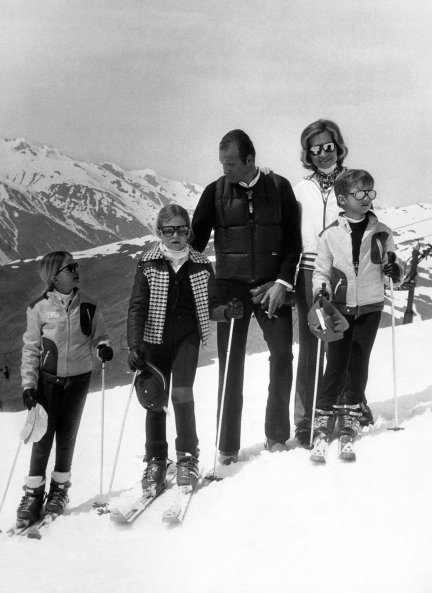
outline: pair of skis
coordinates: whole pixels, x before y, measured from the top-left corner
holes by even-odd
[[[130,505],[123,509],[113,508],[110,513],[110,520],[119,524],[132,524],[144,511],[150,507],[153,502],[171,486],[176,474],[175,470],[167,473],[166,481],[162,489],[157,492],[153,489],[149,489]],[[190,502],[193,495],[198,486],[198,482],[194,485],[190,485],[176,486],[177,490],[174,498],[171,504],[164,512],[162,518],[162,522],[172,525],[178,525],[182,523],[189,507]]]
[[[352,462],[356,461],[356,456],[352,437],[343,434],[338,437],[338,455],[340,460],[348,462]],[[316,463],[326,463],[327,455],[330,443],[329,437],[322,436],[315,438],[313,446],[310,456],[310,460]]]
[[[40,540],[42,538],[43,530],[54,521],[58,518],[59,514],[56,513],[46,512],[40,518],[33,522],[28,522],[24,521],[18,525],[8,530],[7,533],[8,537],[14,536],[18,536],[27,537],[31,539],[36,539]]]

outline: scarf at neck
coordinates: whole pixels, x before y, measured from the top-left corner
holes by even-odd
[[[163,255],[171,264],[176,273],[180,267],[188,260],[189,254],[190,249],[188,243],[182,250],[176,251],[178,250],[172,250],[167,247],[161,242],[160,245],[160,249]]]
[[[326,191],[332,188],[334,185],[336,177],[342,172],[342,167],[338,164],[336,164],[333,170],[329,172],[323,171],[317,168],[316,175],[319,184],[322,191]]]

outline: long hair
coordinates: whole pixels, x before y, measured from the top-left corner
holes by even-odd
[[[348,149],[344,142],[342,135],[338,126],[335,122],[324,119],[320,119],[308,125],[303,131],[300,140],[302,149],[300,157],[303,164],[303,167],[309,170],[316,171],[316,167],[312,163],[309,152],[309,141],[312,136],[325,132],[328,132],[331,136],[336,146],[337,156],[337,163],[341,166],[348,153]]]
[[[56,251],[49,253],[42,258],[39,264],[39,274],[41,278],[46,285],[47,289],[50,290],[53,288],[53,281],[58,272],[61,268],[65,259],[68,256],[72,257],[72,254],[66,251]]]

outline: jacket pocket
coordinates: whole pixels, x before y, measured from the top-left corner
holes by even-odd
[[[51,340],[43,336],[42,341],[42,348],[40,366],[40,370],[55,375],[57,374],[58,350],[56,344]]]
[[[332,301],[336,303],[346,304],[347,292],[347,278],[345,274],[340,270],[333,267],[331,277],[331,284],[333,296]]]
[[[92,334],[92,324],[95,313],[96,307],[93,303],[80,303],[80,322],[81,330],[84,335],[89,336]]]

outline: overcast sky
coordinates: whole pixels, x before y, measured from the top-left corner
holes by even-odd
[[[167,177],[207,184],[222,173],[218,160],[218,142],[229,129],[241,127],[254,139],[258,160],[297,183],[304,173],[299,163],[299,138],[303,127],[322,116],[338,122],[350,151],[345,164],[370,170],[381,198],[390,205],[432,200],[431,154],[432,150],[432,4],[426,0],[175,0],[0,0],[0,137],[23,137],[33,142],[52,145],[74,158],[96,162],[110,160],[128,169],[150,168]]]

